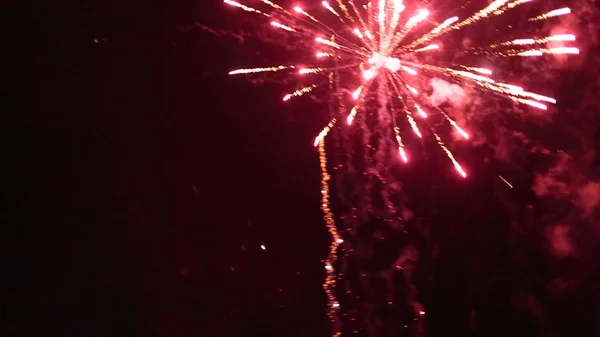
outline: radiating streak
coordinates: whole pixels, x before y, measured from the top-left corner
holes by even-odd
[[[461,66],[464,68],[468,70],[474,71],[485,75],[492,75],[492,71],[488,69],[484,68],[471,67],[465,66]]]
[[[417,75],[417,71],[411,68],[404,66],[400,67],[406,72],[412,75]]]
[[[398,127],[396,126],[394,127],[395,137],[398,144],[399,153],[403,161],[406,163],[408,160],[400,134],[400,131]]]
[[[347,124],[350,125],[351,125],[358,111],[358,106],[354,106],[351,111],[347,118]]]
[[[340,44],[339,46],[336,42],[324,39],[320,37],[317,37],[315,40],[315,41],[332,47],[338,49],[340,49]]]
[[[427,115],[417,103],[413,101],[414,104],[417,111],[421,116],[421,117],[426,118],[427,118]]]
[[[529,50],[521,52],[520,52],[516,55],[520,56],[541,56],[544,54],[579,54],[579,49],[575,47],[553,47],[555,48],[543,49]]]
[[[340,15],[336,12],[334,8],[331,7],[327,1],[323,1],[322,4],[324,7],[337,17],[343,20]]]
[[[224,3],[243,9],[245,11],[257,13],[265,16],[270,17],[269,15],[261,11],[244,5],[234,1],[228,0],[224,0]]]
[[[446,119],[455,129],[463,138],[468,139],[470,138],[469,134],[465,132],[462,128],[459,127],[457,123],[444,112],[441,108],[437,107],[436,108]]]
[[[316,23],[320,23],[318,20],[308,13],[303,10],[300,6],[295,6],[294,9],[294,11],[305,16],[309,18],[314,22]]]
[[[315,139],[314,146],[316,147],[325,137],[329,132],[333,126],[334,126],[337,121],[334,117],[329,123],[328,125],[324,127],[324,128]]]
[[[500,175],[497,176],[508,186],[512,189],[513,187],[513,185],[511,184],[505,179]]]
[[[409,91],[411,91],[414,95],[418,95],[419,93],[416,89],[407,84],[405,84],[405,85]]]
[[[292,32],[296,32],[296,30],[292,28],[275,21],[272,21],[271,24],[272,26],[288,31]]]
[[[312,85],[297,90],[290,94],[288,94],[284,96],[283,101],[287,101],[292,98],[302,96],[303,94],[311,92],[315,87],[316,89],[316,85]]]
[[[507,4],[510,0],[495,0],[486,7],[469,17],[457,23],[452,24],[439,30],[437,28],[430,32],[424,35],[407,46],[407,48],[411,49],[421,44],[454,30],[458,30],[464,27],[491,16],[496,16],[504,13],[503,6]],[[522,3],[517,1],[512,4],[514,4],[511,8]]]
[[[488,47],[492,48],[497,48],[503,46],[519,46],[526,45],[541,44],[551,42],[557,42],[576,41],[575,35],[571,34],[558,34],[556,35],[548,36],[548,37],[533,39],[535,38],[529,38],[517,39],[509,41],[493,44]]]
[[[447,155],[452,162],[455,168],[465,179],[467,175],[461,166],[455,159],[452,153],[445,145],[439,136],[435,133],[434,134],[434,135],[439,145],[442,149]]]
[[[436,50],[440,48],[439,47],[437,44],[432,44],[425,47],[415,50],[414,51],[415,53],[420,52],[428,51],[432,50]]]
[[[553,17],[569,14],[571,13],[571,9],[567,7],[563,8],[557,9],[533,18],[530,18],[529,21],[535,21],[542,20]]]
[[[332,57],[335,55],[330,53],[324,52],[317,52],[316,55],[317,58]]]
[[[321,72],[325,69],[321,68],[301,68],[298,73],[301,75],[308,74],[316,74]]]
[[[276,66],[278,67],[260,68],[240,69],[229,72],[229,75],[244,74],[252,73],[269,72],[275,72],[287,69],[292,69],[295,67],[291,66]]]

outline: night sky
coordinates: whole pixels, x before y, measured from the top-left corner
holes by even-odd
[[[0,127],[7,159],[3,165],[2,275],[0,279],[0,336],[170,336],[329,336],[326,302],[321,286],[329,239],[320,208],[320,172],[313,140],[328,118],[324,102],[304,97],[293,104],[281,105],[281,96],[293,86],[272,81],[261,82],[227,76],[229,70],[288,57],[273,41],[265,41],[250,34],[253,23],[216,0],[149,1],[108,1],[15,5],[15,10],[2,13],[5,24],[0,39],[5,55],[0,108],[8,118]],[[398,171],[411,215],[401,245],[414,245],[419,252],[414,281],[427,312],[424,333],[404,332],[396,336],[600,336],[600,319],[600,187],[598,78],[600,74],[594,25],[597,2],[585,1],[586,15],[573,26],[582,42],[579,62],[565,62],[565,69],[553,71],[551,86],[559,102],[551,118],[521,120],[518,129],[530,139],[525,146],[515,141],[515,135],[499,132],[456,149],[469,173],[468,180],[459,179],[435,147],[425,145],[412,165]],[[389,321],[408,319],[394,309],[382,314]],[[515,188],[509,189],[497,176],[507,176]],[[493,118],[482,130],[495,127]]]

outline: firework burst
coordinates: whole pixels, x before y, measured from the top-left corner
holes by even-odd
[[[325,138],[337,123],[344,120],[347,125],[340,128],[351,128],[361,118],[365,142],[369,144],[373,133],[364,121],[368,117],[360,115],[376,110],[377,121],[375,126],[379,139],[375,156],[377,161],[386,162],[384,151],[386,142],[397,142],[397,157],[406,164],[411,156],[405,147],[402,130],[408,130],[420,138],[425,137],[424,129],[432,137],[460,176],[466,179],[467,173],[430,122],[430,117],[439,117],[452,128],[460,138],[467,141],[470,137],[464,126],[448,112],[431,103],[424,85],[428,79],[441,78],[448,82],[477,89],[488,95],[497,95],[535,109],[547,110],[549,104],[556,104],[555,99],[538,93],[530,92],[517,85],[494,79],[491,70],[471,64],[441,64],[446,52],[444,45],[446,36],[475,23],[503,15],[534,0],[495,0],[478,11],[464,17],[441,17],[439,12],[431,14],[427,4],[414,1],[405,4],[402,0],[340,0],[322,1],[318,6],[321,10],[314,8],[308,11],[300,4],[288,9],[268,0],[260,0],[259,9],[235,1],[225,0],[227,4],[264,18],[267,25],[303,40],[306,54],[315,64],[309,67],[292,64],[233,70],[230,75],[272,72],[287,72],[310,79],[327,76],[329,81],[315,79],[312,84],[292,89],[282,97],[284,102],[315,92],[322,82],[329,82],[331,94],[344,108],[337,114],[333,114],[331,120],[315,138],[314,144],[319,149],[322,173],[322,208],[332,239],[329,256],[325,261],[327,276],[324,287],[329,300],[329,316],[333,322],[339,322],[336,313],[341,307],[335,295],[336,279],[334,275],[338,248],[343,241],[337,231],[329,203],[329,175],[326,168]],[[538,57],[550,54],[578,54],[579,50],[572,45],[577,38],[569,33],[549,36],[515,37],[490,36],[487,44],[462,50],[458,54],[476,56],[484,55],[487,61],[494,57]],[[524,22],[536,22],[570,14],[570,8],[560,8],[526,18]],[[385,209],[395,209],[386,191],[383,187],[381,191]],[[384,176],[378,167],[371,170],[386,185]],[[379,109],[367,105],[373,96]],[[334,329],[334,337],[340,334],[340,329]],[[364,205],[372,202],[365,197]],[[331,85],[334,78],[337,85]],[[364,161],[373,162],[372,158]]]
[[[406,7],[402,0],[352,1],[337,0],[331,3],[322,0],[322,11],[313,15],[298,5],[288,10],[277,4],[267,0],[260,0],[266,8],[256,9],[235,1],[225,0],[227,4],[270,18],[266,23],[277,29],[297,35],[301,39],[314,39],[314,49],[306,51],[314,58],[316,66],[299,68],[293,65],[234,70],[229,75],[284,71],[296,71],[298,76],[304,76],[335,72],[341,77],[349,78],[348,83],[356,83],[355,88],[338,86],[336,94],[350,92],[347,98],[351,107],[344,118],[350,125],[363,107],[365,99],[373,89],[375,81],[388,89],[389,95],[382,104],[387,104],[391,100],[400,100],[405,112],[405,119],[418,137],[423,137],[417,126],[432,112],[441,114],[460,136],[468,140],[469,135],[455,120],[442,110],[425,102],[425,98],[419,95],[418,81],[413,77],[443,77],[450,81],[466,85],[472,85],[486,92],[498,94],[519,103],[543,110],[547,109],[547,103],[555,103],[554,99],[533,92],[529,92],[518,86],[499,82],[493,79],[490,70],[462,64],[442,67],[425,62],[425,54],[445,52],[432,40],[441,40],[445,35],[482,20],[497,16],[533,0],[496,0],[481,10],[461,20],[455,16],[448,18],[432,18],[428,9],[417,4]],[[471,49],[473,54],[483,53],[501,57],[518,56],[522,57],[541,56],[545,54],[576,54],[580,52],[576,47],[556,46],[553,42],[575,42],[575,36],[569,33],[551,36],[515,39]],[[529,21],[539,21],[562,15],[570,14],[570,8],[561,8],[530,18]],[[466,173],[437,135],[433,133],[441,148],[445,152],[459,174],[466,178]],[[311,84],[284,95],[283,102],[313,91],[318,85]],[[394,128],[401,159],[406,162],[407,156],[399,129]],[[315,147],[325,137],[335,122],[331,122],[315,139]],[[411,39],[413,30],[429,26],[429,30]],[[417,114],[418,119],[413,118],[411,111]]]

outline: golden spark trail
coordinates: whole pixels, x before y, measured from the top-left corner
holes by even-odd
[[[321,208],[323,213],[323,217],[331,237],[328,256],[324,262],[327,275],[322,286],[328,299],[329,308],[328,315],[329,319],[334,323],[336,319],[336,313],[339,309],[339,303],[335,295],[336,281],[336,276],[334,266],[338,258],[337,253],[338,247],[343,241],[338,232],[336,227],[333,213],[330,204],[330,195],[329,182],[331,178],[327,170],[327,159],[324,139],[319,140],[318,146],[321,174]],[[335,336],[340,336],[338,331]]]

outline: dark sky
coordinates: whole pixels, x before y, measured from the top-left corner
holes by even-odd
[[[230,18],[220,0],[163,2],[151,0],[47,3],[34,6],[16,5],[14,11],[3,12],[5,26],[0,37],[5,56],[1,110],[12,117],[0,127],[8,159],[3,166],[3,214],[3,271],[0,280],[0,334],[4,336],[328,336],[321,260],[327,255],[328,236],[320,213],[318,156],[311,143],[327,118],[323,105],[306,100],[296,105],[281,106],[281,93],[290,88],[277,83],[258,84],[225,75],[231,69],[276,55],[276,48],[248,37],[243,45],[231,36],[217,36],[193,26],[194,20],[217,29],[247,28],[247,23]],[[524,151],[513,166],[493,157],[486,144],[461,149],[471,173],[469,183],[458,183],[450,174],[424,170],[426,159],[404,173],[411,175],[405,186],[418,235],[408,237],[437,252],[423,261],[418,286],[428,313],[428,336],[488,335],[598,336],[599,295],[596,240],[584,237],[598,234],[598,222],[573,210],[575,204],[537,198],[531,189],[536,171],[546,172],[556,161]],[[593,100],[590,90],[599,83],[582,67],[561,74],[565,112],[574,112],[574,117],[558,116],[585,146],[573,146],[576,158],[584,157],[599,119],[578,117],[584,109],[597,116],[597,101],[581,104],[572,96]],[[560,221],[579,225],[576,237],[583,237],[579,255],[557,260],[551,253],[545,230]],[[496,175],[512,171],[516,189],[509,192]],[[552,281],[560,278],[570,285],[557,296],[549,295]],[[575,175],[593,182],[595,168]],[[597,70],[595,57],[584,56],[586,64]],[[473,312],[480,316],[477,332],[473,332]],[[563,135],[556,126],[546,126],[552,135]],[[554,139],[548,147],[558,148]]]

